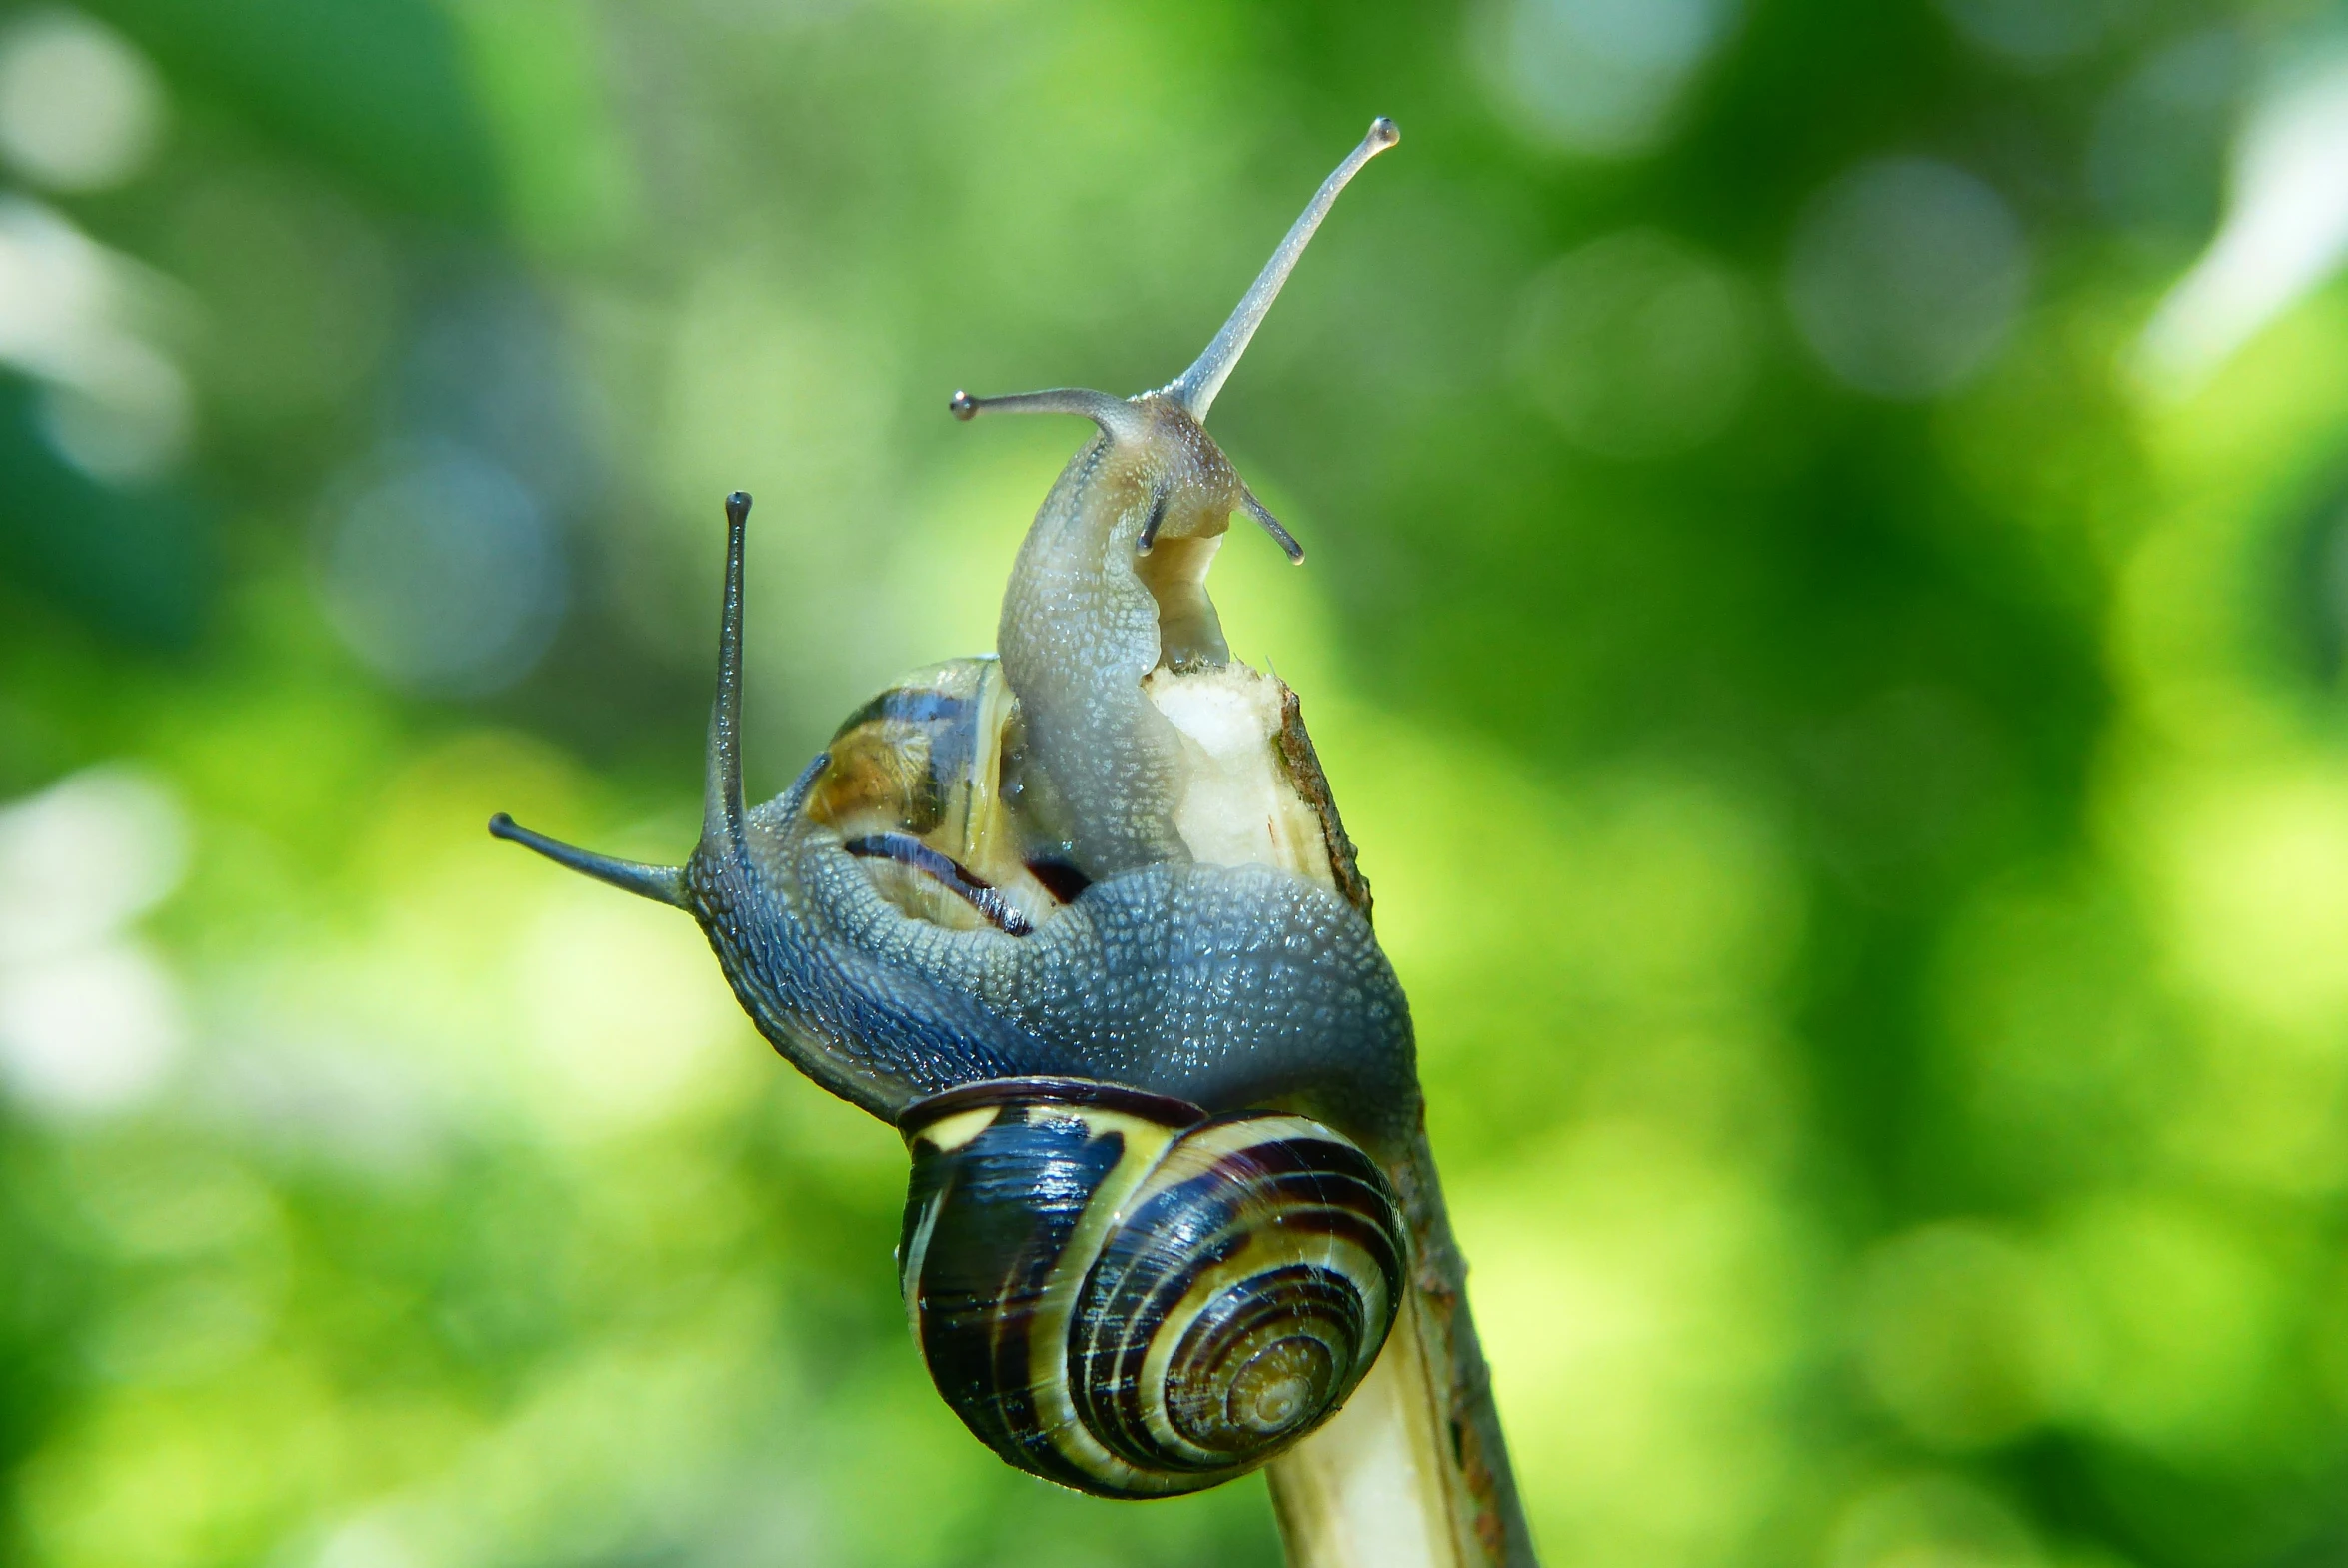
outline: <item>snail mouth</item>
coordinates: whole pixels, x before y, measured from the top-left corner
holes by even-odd
[[[1206,573],[1222,541],[1221,533],[1158,539],[1149,554],[1136,558],[1135,574],[1156,600],[1160,625],[1160,663],[1168,669],[1182,670],[1215,667],[1229,662],[1231,655],[1205,584]]]

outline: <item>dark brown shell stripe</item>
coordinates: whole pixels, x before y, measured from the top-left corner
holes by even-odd
[[[874,813],[908,834],[927,834],[945,818],[950,800],[972,772],[978,744],[976,727],[986,685],[993,672],[992,661],[957,661],[918,672],[861,706],[838,727],[827,750],[830,761],[810,791],[807,808],[814,819],[841,825],[864,813]]]
[[[1015,1464],[1076,1488],[1112,1496],[1160,1491],[1083,1434],[1062,1372],[1070,1314],[1085,1268],[1119,1205],[1143,1180],[1178,1129],[1107,1104],[1010,1104],[971,1113],[989,1118],[975,1135],[947,1150],[917,1132],[910,1140],[914,1159],[903,1260],[904,1284],[924,1355],[941,1394],[980,1439]]]
[[[869,721],[886,720],[911,725],[932,725],[946,730],[966,727],[968,714],[975,706],[973,698],[933,690],[900,686],[877,695],[849,715],[834,731],[835,743]]]
[[[1102,1086],[1035,1082],[973,1087],[919,1106],[904,1122],[915,1163],[901,1257],[910,1315],[940,1391],[976,1434],[1012,1462],[1082,1490],[1120,1497],[1194,1491],[1255,1467],[1310,1430],[1366,1373],[1391,1324],[1403,1277],[1402,1226],[1382,1178],[1360,1150],[1306,1119],[1271,1114],[1222,1118],[1187,1129],[1195,1109]]]
[[[998,928],[1016,937],[1031,934],[1034,928],[1025,915],[1002,896],[1001,892],[958,862],[909,834],[893,832],[849,838],[841,846],[850,856],[887,859],[928,874],[967,903]]]

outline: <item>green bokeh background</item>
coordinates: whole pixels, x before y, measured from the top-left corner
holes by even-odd
[[[2330,1564],[2348,1559],[2348,294],[2320,268],[2224,350],[2162,370],[2146,325],[2248,196],[2227,163],[2348,18],[2298,0],[1700,0],[1140,6],[987,0],[84,0],[160,106],[151,155],[105,182],[7,174],[0,236],[79,231],[121,296],[103,309],[184,391],[184,438],[132,464],[71,441],[71,375],[8,336],[40,294],[0,260],[0,1558],[41,1568],[551,1568],[1276,1562],[1262,1482],[1152,1506],[1080,1500],[1000,1467],[936,1400],[907,1338],[890,1265],[903,1165],[893,1134],[793,1077],[740,1019],[693,927],[488,840],[491,810],[618,852],[675,859],[693,837],[726,491],[751,490],[752,788],[777,790],[843,714],[905,667],[984,648],[1024,524],[1081,432],[1060,421],[951,422],[949,391],[1161,384],[1201,347],[1311,186],[1379,112],[1406,135],[1348,194],[1213,413],[1218,438],[1313,553],[1302,571],[1235,531],[1214,578],[1235,648],[1300,689],[1416,1012],[1431,1115],[1533,1527],[1551,1564],[1987,1568]],[[1917,222],[1835,227],[1885,188]],[[513,635],[462,658],[478,610]]]

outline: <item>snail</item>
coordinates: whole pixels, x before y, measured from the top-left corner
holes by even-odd
[[[915,1335],[941,1394],[979,1438],[1020,1468],[1099,1495],[1151,1498],[1217,1484],[1287,1452],[1346,1402],[1412,1299],[1447,1375],[1448,1441],[1494,1561],[1530,1562],[1424,1138],[1409,1007],[1371,928],[1369,896],[1290,691],[1230,657],[1203,579],[1234,512],[1247,512],[1294,561],[1303,553],[1203,430],[1207,411],[1339,191],[1399,134],[1382,118],[1320,187],[1206,351],[1167,387],[1128,399],[1078,389],[951,401],[952,413],[1071,413],[1096,427],[1053,486],[1022,545],[1004,598],[996,658],[962,658],[915,672],[857,711],[781,796],[746,809],[740,764],[744,555],[750,497],[733,494],[701,839],[682,867],[614,860],[493,818],[490,831],[603,881],[687,911],[701,924],[741,1005],[778,1051],[819,1085],[899,1127],[913,1160],[900,1277]]]

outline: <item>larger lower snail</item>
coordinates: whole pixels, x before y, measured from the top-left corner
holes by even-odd
[[[599,879],[686,910],[702,925],[740,1002],[777,1050],[822,1086],[899,1127],[914,1162],[899,1259],[909,1318],[939,1391],[979,1438],[1020,1468],[1102,1496],[1151,1498],[1210,1487],[1286,1453],[1346,1403],[1404,1315],[1431,1366],[1464,1561],[1531,1562],[1424,1137],[1409,1009],[1369,924],[1369,898],[1290,691],[1230,657],[1203,579],[1234,511],[1249,512],[1295,560],[1303,554],[1202,429],[1209,407],[1340,189],[1399,133],[1382,118],[1318,190],[1206,352],[1169,386],[1127,400],[1079,389],[952,402],[953,412],[1073,412],[1098,427],[1044,500],[1009,580],[994,658],[961,659],[914,673],[857,711],[781,796],[746,810],[739,759],[746,494],[728,498],[729,543],[702,837],[683,867],[614,861],[493,818],[492,831]]]

